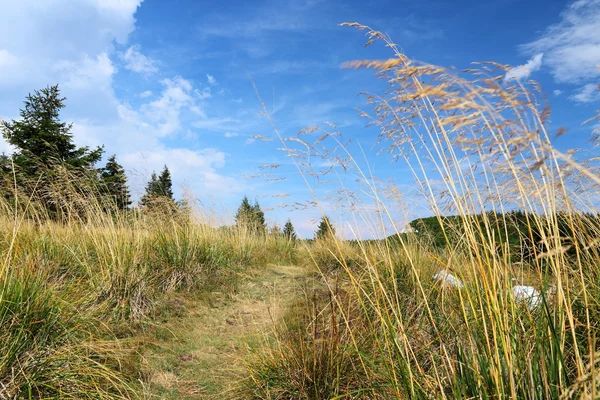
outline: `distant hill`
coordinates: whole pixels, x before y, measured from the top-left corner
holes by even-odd
[[[420,218],[409,222],[414,233],[387,236],[386,240],[395,243],[411,234],[437,248],[443,248],[465,238],[465,232],[470,231],[475,232],[474,236],[479,243],[490,243],[492,238],[498,246],[507,244],[511,252],[511,258],[518,260],[523,258],[528,259],[544,251],[542,231],[547,231],[546,236],[551,236],[548,227],[554,225],[547,218],[521,211],[513,211],[504,214],[491,212],[483,214],[464,216],[449,216]],[[557,222],[561,242],[565,245],[570,246],[569,254],[575,254],[575,244],[584,245],[590,242],[600,234],[600,218],[599,214],[582,213],[570,216],[564,213],[558,213],[551,218]],[[573,240],[574,235],[577,240]]]

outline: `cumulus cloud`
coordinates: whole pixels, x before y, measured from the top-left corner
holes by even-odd
[[[135,106],[118,97],[114,89],[114,82],[118,77],[118,61],[122,61],[125,67],[135,72],[161,74],[156,62],[142,54],[139,47],[128,43],[129,36],[135,27],[135,12],[143,0],[20,0],[4,2],[2,6],[3,22],[0,29],[0,115],[16,118],[26,94],[54,83],[59,84],[67,106],[61,116],[64,120],[73,122],[73,134],[77,145],[97,146],[104,143],[107,153],[115,153],[130,175],[134,191],[143,189],[148,177],[144,171],[158,170],[166,163],[173,172],[175,187],[187,180],[192,189],[200,192],[209,190],[216,195],[226,195],[235,190],[243,190],[244,185],[219,172],[225,167],[227,155],[215,149],[190,149],[169,145],[167,138],[187,131],[190,120],[205,116],[203,102],[211,97],[210,89],[180,77],[158,80],[159,87],[154,94],[147,89],[135,98]],[[111,59],[111,55],[115,55],[115,43],[127,50]],[[0,151],[11,151],[4,141],[0,139]]]
[[[513,68],[508,71],[505,76],[505,80],[507,81],[511,79],[522,80],[528,79],[531,73],[537,71],[541,68],[542,64],[543,52],[536,55],[525,64]]]
[[[559,96],[563,93],[562,90],[555,89],[553,92],[553,93],[555,96]]]
[[[590,83],[583,86],[579,89],[577,91],[574,95],[570,96],[570,99],[580,103],[588,103],[600,100],[600,85]]]
[[[125,68],[134,72],[146,74],[152,74],[158,72],[158,68],[155,66],[155,62],[151,59],[141,53],[139,45],[134,45],[129,47],[125,52],[120,54],[120,58],[125,64]]]

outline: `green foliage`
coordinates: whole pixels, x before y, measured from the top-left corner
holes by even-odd
[[[294,227],[290,219],[288,219],[285,224],[284,226],[283,233],[284,237],[290,241],[295,241],[297,237]]]
[[[0,182],[4,198],[11,200],[13,208],[20,202],[19,197],[27,201],[32,198],[39,200],[38,204],[53,218],[64,218],[65,208],[82,208],[73,205],[72,198],[83,195],[97,195],[98,171],[94,169],[94,164],[101,159],[103,151],[101,147],[91,150],[87,147],[77,147],[73,142],[73,136],[71,132],[71,125],[60,120],[60,112],[65,106],[65,98],[61,97],[58,86],[50,86],[27,96],[24,108],[20,110],[21,119],[10,122],[0,121],[0,128],[5,140],[16,149],[11,157],[4,155],[0,158]]]
[[[166,165],[165,165],[163,170],[158,178],[158,185],[157,189],[159,190],[159,194],[168,198],[174,201],[174,197],[172,189],[172,181],[170,172]]]
[[[155,172],[152,173],[150,181],[147,183],[144,194],[140,201],[140,205],[145,208],[146,211],[163,213],[168,215],[173,214],[177,211],[177,205],[173,196],[171,175],[166,164],[159,177]]]
[[[71,132],[71,125],[59,120],[60,111],[65,107],[65,98],[60,96],[58,85],[54,85],[28,95],[25,101],[25,108],[20,110],[21,120],[9,122],[2,121],[2,133],[7,142],[16,148],[13,158],[14,165],[22,173],[28,176],[37,176],[42,172],[55,165],[64,165],[71,168],[91,170],[94,164],[99,161],[104,150],[100,147],[92,151],[87,147],[78,148],[73,142],[73,136]]]
[[[422,218],[413,221],[409,224],[414,230],[416,236],[438,249],[455,246],[463,239],[468,231],[472,238],[479,243],[477,247],[481,250],[493,244],[496,251],[506,251],[505,257],[514,262],[521,261],[532,261],[545,253],[554,245],[551,238],[560,238],[560,246],[565,246],[565,254],[570,257],[576,257],[577,253],[598,245],[591,243],[589,238],[594,237],[600,226],[600,216],[592,214],[556,212],[550,215],[540,215],[517,210],[503,214],[490,212],[482,214],[463,216],[446,216]]]
[[[238,209],[235,218],[238,229],[246,230],[252,234],[264,234],[266,231],[266,227],[265,216],[257,200],[254,205],[251,205],[246,195],[244,197]]]
[[[116,156],[114,155],[108,159],[106,166],[102,169],[100,174],[101,188],[106,196],[107,194],[111,200],[116,206],[118,210],[127,210],[132,203],[130,194],[124,169],[116,160]]]
[[[323,239],[335,237],[335,227],[331,223],[327,216],[323,216],[315,233],[315,239]]]

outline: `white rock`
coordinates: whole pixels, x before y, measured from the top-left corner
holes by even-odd
[[[529,308],[534,309],[538,307],[542,303],[542,298],[539,292],[535,288],[530,286],[517,285],[512,287],[512,292],[514,299],[518,302],[522,302],[526,303]]]
[[[461,280],[453,275],[446,269],[443,269],[437,273],[433,275],[432,279],[441,282],[441,286],[448,286],[460,288],[463,288],[464,286]]]

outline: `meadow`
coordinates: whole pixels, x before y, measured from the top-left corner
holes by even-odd
[[[384,35],[359,24],[347,24],[367,34],[368,45],[384,43],[391,51],[389,60],[351,62],[346,68],[369,68],[390,87],[385,93],[365,94],[364,118],[380,132],[375,141],[391,156],[410,167],[420,194],[434,218],[415,222],[412,232],[403,232],[389,206],[396,191],[379,187],[350,152],[331,162],[353,172],[369,191],[370,212],[356,210],[355,217],[379,233],[380,240],[347,240],[331,235],[313,241],[291,240],[282,235],[218,227],[210,213],[129,212],[106,213],[106,206],[77,188],[61,198],[63,217],[59,222],[32,199],[20,198],[18,208],[8,200],[2,203],[0,253],[0,398],[69,399],[204,398],[259,399],[518,399],[597,399],[600,388],[597,335],[600,312],[599,227],[596,210],[599,176],[595,159],[556,149],[551,138],[569,133],[547,131],[551,111],[535,85],[505,80],[507,66],[489,63],[461,73],[409,59]],[[343,149],[343,138],[327,130],[313,142],[305,130],[292,140],[280,137],[288,154],[309,158],[325,145]],[[516,284],[536,288],[541,298],[535,305],[515,298],[511,289]],[[446,269],[463,282],[462,287],[445,285],[432,277]]]

